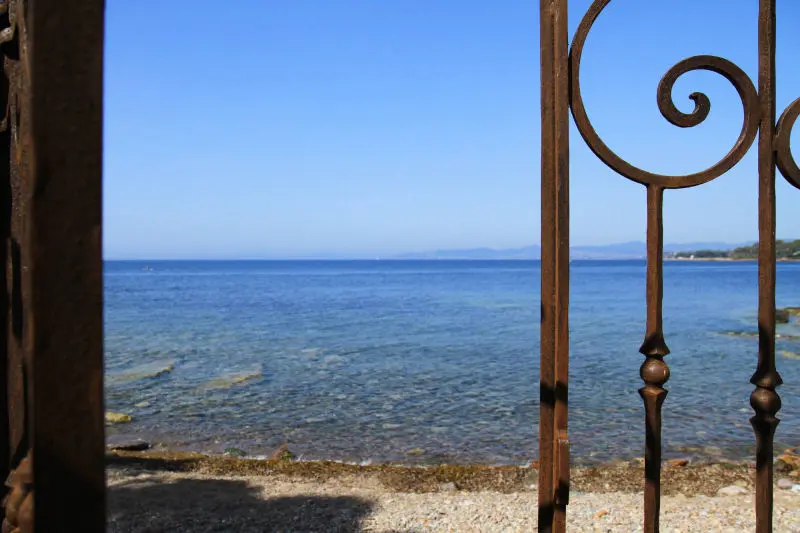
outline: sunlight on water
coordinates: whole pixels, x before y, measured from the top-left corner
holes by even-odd
[[[250,456],[266,456],[284,442],[299,456],[352,462],[385,461],[419,464],[442,462],[526,463],[537,455],[540,272],[538,262],[380,262],[157,262],[146,272],[140,263],[111,262],[106,265],[106,397],[108,410],[131,416],[130,422],[109,427],[110,436],[133,435],[176,447],[213,452],[236,446]],[[757,275],[755,263],[666,263],[665,270],[664,323],[671,373],[664,410],[665,456],[742,457],[753,451],[748,399],[757,356]],[[645,305],[644,261],[574,261],[571,265],[570,352],[570,434],[576,463],[643,455],[643,409],[638,393]],[[797,445],[800,435],[800,316],[778,326],[778,366],[784,380],[777,445]],[[778,305],[800,306],[800,264],[778,264]]]

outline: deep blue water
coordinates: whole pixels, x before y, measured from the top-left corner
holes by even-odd
[[[284,441],[303,457],[358,461],[523,463],[537,456],[540,265],[533,261],[367,261],[357,262],[107,262],[105,276],[107,409],[133,415],[133,423],[111,427],[110,434],[133,434],[174,447],[214,452],[236,446],[254,455],[267,454]],[[749,381],[756,364],[757,339],[724,334],[756,331],[757,272],[755,263],[671,262],[665,263],[664,318],[671,373],[664,410],[665,455],[741,458],[753,452]],[[576,463],[643,456],[643,408],[638,392],[645,310],[645,263],[641,261],[576,261],[571,264],[570,434]],[[785,383],[779,390],[783,401],[776,441],[781,445],[800,445],[800,361],[783,352],[800,352],[800,340],[780,339],[778,364]],[[800,262],[778,265],[778,306],[800,306]],[[800,323],[779,326],[779,334],[800,336]]]

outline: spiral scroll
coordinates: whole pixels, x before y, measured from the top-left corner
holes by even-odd
[[[778,168],[787,181],[800,190],[800,168],[793,156],[790,144],[792,129],[800,113],[800,97],[790,104],[781,116],[778,122],[774,142],[774,146]]]
[[[645,533],[658,533],[661,495],[661,411],[667,392],[663,387],[669,377],[669,368],[663,358],[670,352],[663,337],[662,317],[663,267],[663,219],[662,202],[664,190],[694,187],[718,178],[736,165],[749,150],[759,132],[765,113],[761,96],[746,73],[732,62],[717,56],[699,55],[682,60],[669,69],[657,86],[657,103],[662,116],[672,124],[682,128],[694,127],[704,122],[710,112],[711,104],[708,96],[698,91],[688,96],[695,103],[691,113],[680,112],[671,95],[677,80],[686,73],[702,70],[717,73],[729,81],[737,91],[743,107],[743,123],[737,140],[728,153],[714,165],[696,173],[681,175],[656,174],[635,166],[624,160],[608,147],[599,136],[588,117],[581,94],[580,69],[583,50],[588,35],[595,22],[612,0],[595,0],[581,21],[573,40],[569,55],[570,106],[576,125],[585,142],[597,157],[618,174],[646,186],[648,202],[647,238],[647,322],[644,342],[639,350],[646,358],[640,373],[645,385],[640,391],[645,406],[645,462],[644,529]],[[786,145],[781,155],[787,178],[797,185],[800,174],[788,148],[790,130],[800,111],[799,104],[786,111],[783,134],[777,136],[776,143]]]
[[[705,120],[710,110],[710,100],[704,93],[696,92],[689,96],[695,103],[694,111],[687,114],[677,109],[672,99],[672,90],[678,78],[691,71],[705,70],[717,73],[726,78],[737,90],[743,105],[744,119],[740,135],[732,148],[719,162],[700,172],[684,175],[666,175],[653,173],[634,166],[621,158],[602,141],[590,122],[581,96],[580,79],[580,63],[585,42],[594,22],[612,0],[595,0],[580,23],[573,41],[570,53],[570,80],[572,113],[577,127],[584,140],[597,157],[613,170],[625,177],[642,184],[658,186],[668,189],[692,187],[712,180],[727,172],[740,161],[752,145],[759,127],[760,110],[758,93],[747,74],[730,61],[716,56],[700,55],[683,60],[672,67],[659,82],[657,93],[658,107],[664,117],[672,124],[684,128],[697,126]]]

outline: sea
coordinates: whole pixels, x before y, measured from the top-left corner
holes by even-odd
[[[108,261],[105,266],[105,409],[129,415],[132,421],[108,426],[108,439],[142,438],[160,447],[217,454],[232,450],[262,458],[284,443],[302,460],[324,459],[358,463],[524,465],[538,456],[540,265],[539,261],[373,261]],[[664,331],[671,352],[665,359],[671,370],[663,414],[664,456],[704,461],[748,459],[754,452],[750,380],[757,362],[757,264],[749,262],[666,261],[664,268]],[[573,464],[595,464],[644,456],[644,409],[638,391],[645,318],[645,261],[576,261],[571,262],[570,317],[569,428]],[[783,401],[775,448],[800,446],[800,316],[778,327],[777,365],[785,383],[778,389]],[[777,306],[800,306],[800,263],[777,264]]]

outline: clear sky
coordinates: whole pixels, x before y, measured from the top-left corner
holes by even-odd
[[[105,135],[105,255],[109,258],[257,258],[321,256],[375,256],[443,248],[523,246],[540,242],[539,2],[532,0],[333,0],[171,0],[154,3],[107,0]],[[658,80],[675,62],[694,54],[718,54],[739,64],[755,81],[757,69],[757,0],[614,0],[596,24],[585,46],[582,74],[584,100],[591,120],[608,145],[631,162],[657,172],[690,173],[715,163],[732,146],[741,126],[742,110],[733,87],[714,73],[691,73],[677,82],[673,96],[681,110],[693,108],[687,94],[703,90],[712,100],[711,114],[703,125],[685,131],[661,119],[655,97]],[[668,191],[665,197],[665,240],[672,242],[756,240],[757,221],[755,148],[733,171],[713,182],[691,190]],[[584,145],[573,126],[571,152],[572,243],[601,244],[644,239],[645,189],[607,170]],[[778,0],[778,113],[799,95],[800,1]],[[778,236],[800,238],[800,193],[778,178]],[[574,31],[590,0],[570,0],[570,28]],[[800,132],[792,144],[800,158]]]

